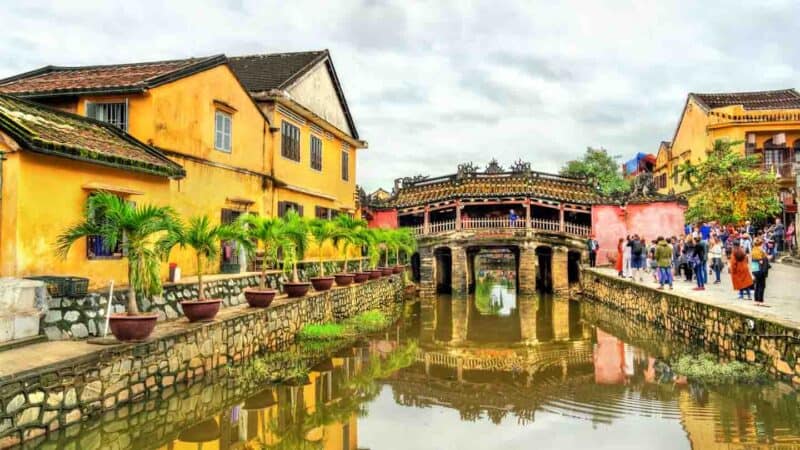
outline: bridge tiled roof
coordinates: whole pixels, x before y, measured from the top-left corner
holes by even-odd
[[[397,192],[392,202],[395,207],[402,208],[422,205],[461,198],[527,197],[579,204],[593,204],[601,201],[601,195],[596,189],[584,180],[537,172],[527,172],[525,173],[478,173],[460,177],[455,175],[430,179],[423,179],[403,185]]]

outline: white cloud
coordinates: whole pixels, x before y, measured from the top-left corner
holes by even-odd
[[[423,3],[364,1],[318,2],[269,2],[241,0],[223,3],[196,1],[152,2],[29,1],[4,4],[0,18],[5,25],[0,56],[0,77],[48,64],[74,65],[140,61],[224,53],[234,54],[330,48],[362,137],[370,141],[370,149],[360,154],[358,179],[368,190],[391,184],[392,178],[420,173],[436,175],[451,172],[460,161],[472,160],[482,165],[494,156],[506,166],[518,158],[529,159],[537,169],[555,171],[566,160],[581,154],[587,145],[601,145],[624,157],[639,151],[655,151],[660,140],[670,140],[687,91],[759,90],[797,86],[800,47],[790,36],[800,7],[792,1],[752,2],[549,2],[460,1]]]

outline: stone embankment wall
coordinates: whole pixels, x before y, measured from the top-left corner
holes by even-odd
[[[403,301],[403,281],[399,275],[345,288],[339,288],[298,299],[282,300],[268,309],[253,309],[243,306],[223,312],[216,321],[177,327],[165,334],[160,334],[146,342],[103,347],[79,358],[26,373],[17,373],[0,379],[0,448],[29,440],[133,401],[174,392],[177,387],[200,379],[227,365],[237,363],[261,352],[281,350],[294,342],[296,332],[305,324],[343,319],[367,310],[389,308]]]
[[[109,289],[91,292],[82,298],[50,298],[47,302],[47,311],[40,319],[40,330],[51,340],[78,339],[102,335],[105,325],[105,316],[108,306]],[[169,320],[184,317],[180,302],[186,300],[192,300],[198,298],[198,285],[193,282],[165,283],[161,295],[148,298],[138,298],[140,310],[144,312],[155,312],[159,314],[159,320]],[[223,307],[235,306],[246,303],[243,294],[245,288],[258,286],[260,276],[249,273],[241,274],[207,276],[204,285],[207,298],[219,298],[223,300]],[[125,312],[128,288],[114,290],[111,312],[116,313]],[[267,277],[267,285],[271,288],[280,289],[286,278],[281,271],[269,271]],[[315,263],[305,263],[299,266],[299,277],[304,280],[317,274],[318,268]],[[334,273],[341,267],[341,263],[327,262],[327,273]],[[350,261],[349,270],[356,270],[359,263]]]
[[[695,344],[703,346],[706,350],[728,358],[762,365],[777,378],[800,386],[800,330],[784,326],[762,318],[749,316],[712,305],[701,303],[668,291],[662,291],[638,285],[615,277],[584,271],[581,276],[581,292],[574,292],[578,299],[595,301],[619,310],[640,321],[665,330],[674,337]]]

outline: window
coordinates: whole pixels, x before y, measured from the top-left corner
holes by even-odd
[[[332,210],[328,208],[320,206],[316,206],[315,209],[315,217],[321,219],[330,219],[331,217]]]
[[[215,114],[215,149],[226,152],[231,152],[231,138],[232,118],[230,114],[218,110]]]
[[[87,259],[93,260],[96,259],[121,259],[124,255],[123,247],[124,235],[122,239],[118,240],[113,248],[109,247],[103,237],[98,235],[89,235],[87,238]],[[102,224],[105,220],[105,214],[101,209],[91,219],[98,224]],[[94,193],[89,196],[95,195]]]
[[[278,202],[278,217],[284,217],[288,211],[293,210],[297,212],[301,216],[303,216],[303,206],[297,203],[293,202],[285,201],[281,201],[283,202]]]
[[[86,116],[98,120],[108,123],[127,132],[128,124],[128,104],[126,100],[125,102],[105,103],[86,102]]]
[[[349,181],[349,153],[347,150],[343,150],[341,156],[341,176],[343,181]]]
[[[315,170],[322,171],[322,141],[317,137],[312,135],[310,138],[310,147],[311,149],[310,154],[311,168]]]
[[[286,121],[282,121],[281,140],[281,155],[286,158],[299,162],[300,160],[300,132],[299,128]]]

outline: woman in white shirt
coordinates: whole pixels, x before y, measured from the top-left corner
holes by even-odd
[[[723,250],[723,246],[721,240],[716,236],[711,237],[711,243],[709,251],[709,256],[711,259],[711,267],[714,272],[715,276],[714,284],[720,284],[720,277],[723,264],[722,259]]]
[[[631,258],[631,248],[628,244],[632,238],[629,236],[627,236],[626,241],[623,248],[623,277],[627,278],[631,278],[632,274],[631,273],[631,264],[630,266]]]

